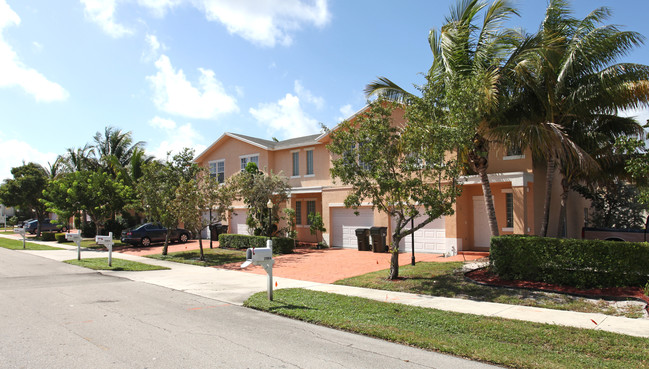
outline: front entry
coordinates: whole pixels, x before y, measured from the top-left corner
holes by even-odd
[[[490,244],[491,232],[488,221],[488,215],[485,206],[484,196],[473,196],[473,221],[474,225],[473,230],[473,245],[477,248],[489,248]]]

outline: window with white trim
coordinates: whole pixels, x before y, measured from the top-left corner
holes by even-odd
[[[216,161],[210,161],[208,164],[209,170],[209,174],[210,178],[216,178],[217,168],[217,166]]]
[[[295,206],[296,204],[295,211],[295,219],[296,225],[301,225],[302,223],[302,202],[300,201],[296,201]]]
[[[225,177],[225,160],[218,160],[216,163],[216,178],[219,184],[220,184],[224,183]]]
[[[299,151],[296,151],[292,153],[292,176],[296,177],[299,176]]]
[[[306,175],[314,175],[314,165],[313,158],[314,160],[313,154],[313,150],[307,150],[306,153],[307,168],[306,169]]]
[[[240,156],[241,167],[241,171],[244,171],[246,166],[249,162],[254,162],[258,167],[259,165],[259,157],[260,156],[257,154],[252,155]]]

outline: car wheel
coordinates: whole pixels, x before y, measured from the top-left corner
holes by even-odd
[[[180,243],[185,243],[187,242],[189,237],[188,236],[186,233],[184,233],[180,235],[178,241]]]
[[[146,237],[142,238],[141,242],[142,246],[147,247],[149,247],[151,245],[151,241],[150,238]]]
[[[60,229],[60,232],[67,232],[67,228],[68,227],[64,226]]]

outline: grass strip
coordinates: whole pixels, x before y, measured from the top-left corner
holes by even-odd
[[[17,250],[23,250],[23,241],[21,240],[10,239],[4,238],[0,238],[0,246],[8,249]],[[25,242],[25,250],[61,250],[62,248],[28,242]]]
[[[140,271],[163,270],[168,270],[169,268],[160,266],[142,263],[138,262],[115,258],[112,259],[112,266],[108,266],[108,258],[87,258],[80,260],[75,259],[63,261],[66,263],[83,267],[96,270],[130,271]]]
[[[433,309],[382,302],[360,298],[300,289],[281,289],[274,292],[274,301],[268,301],[265,292],[253,295],[245,302],[245,306],[321,325],[426,349],[491,363],[519,368],[649,368],[649,339],[598,331],[442,311]]]
[[[160,254],[148,255],[146,257],[162,260],[201,266],[215,266],[238,262],[242,262],[246,260],[245,251],[222,249],[217,248],[213,249],[204,249],[204,257],[205,261],[200,261],[200,250],[191,250],[169,253],[165,256]]]
[[[528,290],[479,285],[465,278],[461,269],[464,263],[458,262],[439,263],[435,262],[419,262],[414,266],[408,265],[400,267],[400,279],[393,281],[387,280],[388,270],[382,270],[340,280],[334,283],[335,284],[400,292],[455,298],[465,298],[475,300],[562,310],[623,316],[630,318],[638,318],[643,316],[643,305],[634,305],[619,309],[614,308],[604,301],[595,301],[581,297],[564,294]]]

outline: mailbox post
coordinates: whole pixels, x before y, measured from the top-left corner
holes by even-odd
[[[108,263],[109,267],[112,267],[112,253],[113,239],[113,235],[110,231],[108,236],[104,236],[98,235],[95,239],[97,244],[105,245],[108,249],[109,254],[108,259]]]
[[[26,239],[25,241],[26,235],[26,229],[24,228],[14,228],[14,232],[19,234],[22,236],[23,244],[23,249],[26,249]]]
[[[274,262],[272,255],[272,243],[269,239],[268,243],[271,247],[259,248],[248,248],[246,252],[246,260],[241,266],[241,268],[245,268],[251,264],[258,265],[262,266],[267,273],[267,290],[268,298],[271,302],[273,299],[273,282],[272,269]]]
[[[76,233],[66,233],[65,236],[66,240],[70,240],[75,242],[77,246],[77,260],[81,260],[80,253],[81,239],[81,235],[80,231]]]

